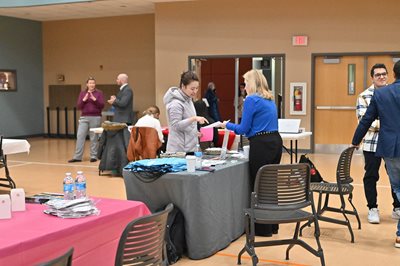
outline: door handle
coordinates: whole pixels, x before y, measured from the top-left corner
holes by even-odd
[[[316,109],[319,110],[356,110],[356,107],[354,106],[316,106]]]

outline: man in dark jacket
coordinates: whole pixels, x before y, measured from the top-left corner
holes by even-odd
[[[132,125],[133,121],[133,93],[132,89],[128,86],[128,75],[123,73],[122,73],[117,76],[116,82],[121,87],[117,95],[112,95],[108,101],[108,103],[112,105],[115,108],[113,122],[127,123],[128,125]]]
[[[359,124],[354,134],[352,142],[352,146],[358,146],[367,132],[374,120],[376,120],[379,116],[380,122],[380,128],[378,142],[375,155],[383,158],[386,164],[387,170],[392,188],[398,199],[400,200],[400,116],[397,114],[400,114],[400,60],[393,67],[395,82],[392,84],[375,91],[368,108],[365,114]],[[395,243],[395,247],[400,248],[400,221],[399,219],[397,226],[396,238]]]

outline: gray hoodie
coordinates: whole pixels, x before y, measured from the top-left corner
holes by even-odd
[[[196,113],[192,99],[183,93],[179,87],[171,87],[164,96],[163,101],[166,106],[169,129],[169,133],[166,151],[169,152],[190,152],[195,151],[196,144],[198,144],[198,136],[197,123],[191,121],[190,117],[196,116]]]

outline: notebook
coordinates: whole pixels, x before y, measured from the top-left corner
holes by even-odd
[[[287,133],[296,134],[300,132],[299,130],[301,119],[278,119],[278,129],[279,133]]]

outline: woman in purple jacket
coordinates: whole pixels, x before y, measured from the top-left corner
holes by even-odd
[[[96,162],[97,151],[98,147],[98,142],[96,138],[96,134],[94,132],[90,132],[90,128],[100,127],[101,123],[101,113],[104,106],[104,97],[102,91],[96,89],[96,83],[94,77],[89,77],[86,84],[86,90],[81,91],[78,98],[77,105],[78,109],[81,110],[81,116],[79,120],[79,124],[78,129],[76,147],[74,157],[67,162],[71,163],[76,162],[81,162],[82,160],[84,150],[84,146],[87,134],[89,133],[90,139],[90,162]]]

